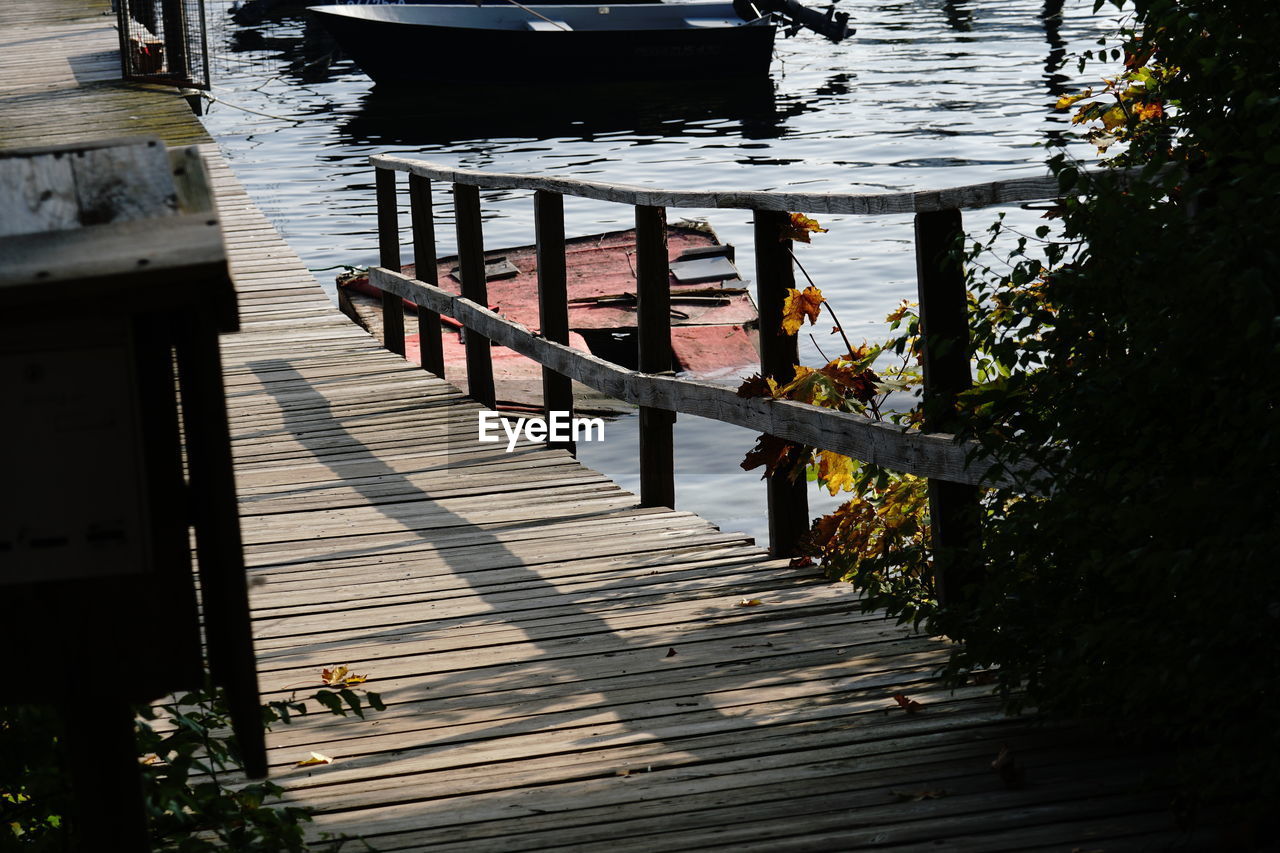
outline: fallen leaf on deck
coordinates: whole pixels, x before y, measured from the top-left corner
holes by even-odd
[[[673,648],[669,648],[665,656],[665,657],[669,658],[677,655],[677,651]]]
[[[761,605],[764,603],[759,599],[751,599],[743,598],[734,606],[741,607],[752,607]]]
[[[947,795],[947,791],[943,789],[935,790],[908,791],[898,790],[893,790],[889,793],[900,802],[919,802],[925,800],[938,799]]]
[[[1011,750],[1005,745],[1001,749],[996,758],[991,762],[991,766],[999,775],[1006,788],[1015,789],[1023,787],[1025,780],[1024,770],[1018,765]]]
[[[322,669],[321,674],[322,681],[326,686],[341,687],[347,687],[365,682],[368,676],[352,674],[348,666],[342,665],[336,665],[331,669]]]
[[[907,713],[912,714],[917,712],[923,709],[924,705],[917,701],[911,699],[902,693],[895,693],[892,697]]]
[[[789,567],[796,568],[806,568],[814,565],[814,561],[812,557],[808,556],[800,556],[791,559],[789,563]]]
[[[310,753],[310,758],[298,762],[295,766],[299,767],[332,764],[334,759],[314,751]]]

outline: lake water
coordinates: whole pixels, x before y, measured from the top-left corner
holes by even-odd
[[[551,174],[674,188],[875,192],[930,189],[1044,173],[1045,143],[1065,132],[1068,120],[1051,108],[1060,95],[1095,82],[1096,70],[1082,77],[1065,61],[1114,29],[1114,20],[1091,12],[1092,2],[977,2],[844,0],[858,34],[838,46],[808,32],[778,40],[770,80],[746,87],[595,85],[597,69],[583,68],[581,79],[552,86],[505,85],[423,86],[419,92],[378,91],[299,11],[281,11],[253,26],[232,23],[225,0],[213,0],[210,8],[215,89],[205,122],[257,203],[331,293],[334,265],[376,263],[376,235],[370,153],[395,153],[467,168]],[[796,253],[833,304],[854,341],[883,336],[883,316],[915,291],[911,217],[821,217],[826,233]],[[728,529],[744,530],[767,542],[763,484],[737,466],[755,434],[683,415],[677,425],[677,503]],[[606,428],[606,442],[581,445],[580,459],[630,489],[638,488],[636,418],[624,418]],[[484,193],[485,243],[490,248],[533,243],[531,198],[525,193]],[[566,198],[566,227],[571,236],[630,226],[630,207]],[[752,278],[750,214],[723,210],[678,212],[707,219],[725,241],[736,245],[743,277]],[[439,252],[453,253],[452,217],[447,193],[436,192]],[[979,211],[965,217],[970,231],[986,229],[995,212]],[[1008,220],[1034,229],[1037,214],[1014,209]],[[819,349],[806,337],[801,340],[803,360],[817,362]],[[818,344],[829,351],[830,323],[813,327]],[[815,512],[838,502],[816,491],[811,502]]]

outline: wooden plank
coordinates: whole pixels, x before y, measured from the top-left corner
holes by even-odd
[[[784,335],[782,325],[783,308],[788,290],[795,287],[791,239],[784,239],[784,227],[790,223],[788,213],[758,210],[754,214],[754,238],[757,272],[757,295],[759,306],[761,375],[773,379],[781,386],[793,380],[799,359],[796,335]],[[803,477],[768,476],[766,484],[770,550],[774,556],[790,556],[809,527],[807,480]]]
[[[538,191],[534,197],[539,317],[540,332],[545,339],[564,345],[569,345],[569,330],[563,199],[560,194]],[[543,405],[546,412],[561,411],[572,417],[573,399],[571,380],[544,366],[542,370]],[[571,440],[552,444],[571,453],[575,453],[575,443]]]
[[[811,213],[870,215],[923,212],[948,209],[975,209],[1058,197],[1059,183],[1054,176],[1019,178],[932,191],[872,194],[779,192],[754,192],[738,190],[675,190],[547,176],[504,173],[450,167],[431,162],[390,155],[373,155],[369,161],[376,166],[409,172],[433,179],[453,181],[488,188],[539,190],[626,204],[661,207],[724,208],[779,211],[807,211]]]
[[[380,265],[393,269],[401,269],[398,205],[396,186],[396,172],[385,169],[375,169],[379,256]],[[382,300],[382,311],[384,335],[384,345],[391,351],[403,357],[405,352],[403,303],[392,295],[384,292]]]
[[[961,214],[957,209],[917,214],[915,228],[923,387],[924,430],[952,433],[960,429],[956,406],[958,395],[971,386],[968,302],[961,257],[964,236]],[[967,588],[980,582],[981,515],[979,490],[974,486],[931,478],[928,485],[932,540],[935,551],[934,578],[937,595],[943,604],[962,604]]]
[[[430,181],[417,175],[409,175],[414,260],[416,269],[422,271],[426,284],[438,285],[437,274],[436,243]],[[445,370],[439,314],[426,309],[419,309],[417,315],[422,368],[440,378],[445,378]]]
[[[488,306],[481,214],[478,189],[475,185],[454,183],[455,217],[462,292],[464,298],[481,305]],[[496,392],[494,386],[490,340],[483,331],[472,328],[467,331],[465,343],[469,395],[486,408],[496,409]]]
[[[635,210],[638,366],[642,374],[669,374],[672,369],[669,279],[665,208],[637,206]],[[645,506],[675,507],[674,450],[674,411],[642,405],[640,409],[639,440],[641,503]]]

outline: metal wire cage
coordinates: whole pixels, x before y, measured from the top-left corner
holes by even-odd
[[[164,83],[185,88],[209,90],[210,83],[205,14],[203,0],[118,0],[117,7],[123,74],[126,79]]]

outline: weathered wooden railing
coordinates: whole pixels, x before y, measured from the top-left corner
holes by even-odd
[[[934,543],[939,547],[939,594],[968,583],[966,550],[976,543],[978,487],[989,465],[973,460],[975,445],[955,440],[952,402],[971,382],[964,273],[954,251],[963,237],[960,211],[1057,197],[1059,183],[1052,177],[1009,180],[937,191],[863,195],[773,192],[679,191],[540,176],[488,173],[380,154],[370,159],[376,170],[380,265],[370,271],[370,281],[382,290],[386,346],[404,354],[403,298],[417,305],[424,368],[443,377],[439,315],[450,316],[466,328],[467,375],[471,396],[491,408],[496,404],[490,353],[491,341],[542,363],[546,409],[572,410],[571,379],[640,407],[641,502],[649,506],[674,506],[673,425],[680,412],[731,423],[929,479]],[[738,397],[733,389],[671,376],[668,264],[665,224],[667,207],[747,209],[753,211],[762,374],[789,382],[798,359],[796,337],[778,334],[785,292],[794,285],[790,242],[779,238],[790,211],[818,214],[914,214],[923,357],[925,418],[923,430],[907,429],[861,416],[789,401]],[[633,205],[637,230],[638,371],[629,370],[568,346],[563,207],[563,194]],[[534,193],[541,334],[536,335],[488,309],[479,189],[531,189]],[[770,538],[775,554],[788,554],[809,524],[805,483],[778,477],[767,483]],[[431,193],[432,180],[452,182],[462,291],[460,297],[438,287]],[[395,172],[408,172],[417,280],[402,274]]]

